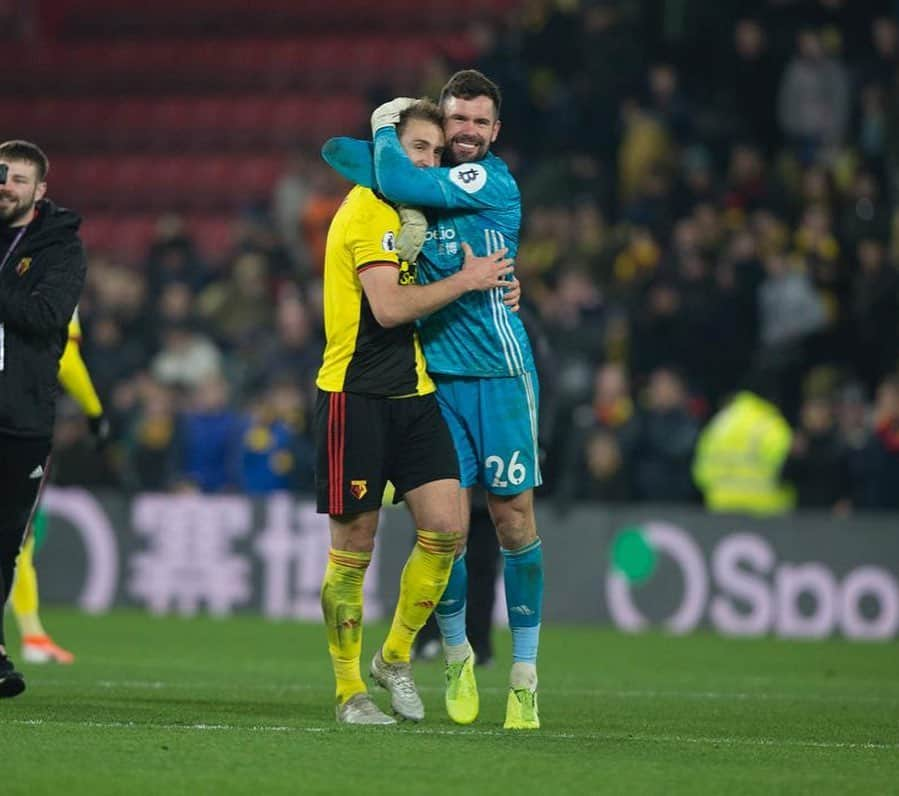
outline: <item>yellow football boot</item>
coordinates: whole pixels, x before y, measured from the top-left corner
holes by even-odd
[[[504,725],[504,729],[524,730],[540,729],[540,723],[538,709],[537,693],[536,689],[520,688],[522,689],[510,689],[508,694],[506,714]]]
[[[446,663],[445,676],[446,683],[445,702],[447,712],[452,721],[461,725],[468,725],[475,721],[479,712],[479,697],[474,670],[475,657],[472,650],[468,656],[463,662]]]

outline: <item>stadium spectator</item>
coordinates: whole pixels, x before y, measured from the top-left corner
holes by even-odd
[[[715,287],[705,336],[706,340],[704,370],[700,382],[704,389],[704,396],[709,405],[716,408],[728,394],[732,394],[751,365],[757,346],[758,312],[757,289],[763,278],[762,266],[758,259],[757,242],[751,232],[744,229],[733,235],[718,260],[713,277]]]
[[[886,262],[886,252],[882,243],[875,239],[865,238],[857,244],[857,267],[852,297],[852,316],[854,328],[854,355],[853,359],[857,374],[871,395],[884,376],[895,369],[899,360],[899,335],[897,331],[897,318],[899,314],[899,275],[894,267]]]
[[[297,383],[307,396],[311,396],[314,377],[321,360],[324,344],[308,304],[296,290],[286,289],[280,292],[275,309],[275,333],[259,341],[247,366],[244,388],[252,392],[257,391],[276,380],[288,378]]]
[[[869,471],[870,483],[869,504],[873,509],[888,510],[899,510],[899,377],[889,376],[878,386],[874,414],[874,432],[870,449],[871,465]]]
[[[804,400],[801,409],[799,426],[793,433],[790,451],[782,472],[783,479],[792,483],[795,488],[798,508],[828,509],[838,515],[846,515],[852,506],[852,482],[848,450],[839,432],[831,399],[827,396],[812,395]]]
[[[107,311],[90,316],[85,316],[86,334],[83,347],[85,360],[89,362],[91,375],[99,393],[105,396],[114,396],[121,385],[134,377],[137,372],[146,364],[147,350],[138,340],[129,339],[125,337],[119,320]]]
[[[823,149],[827,155],[844,141],[848,128],[851,106],[849,79],[845,68],[839,59],[831,56],[826,52],[820,31],[807,27],[799,32],[796,55],[785,70],[779,90],[778,103],[780,123],[801,161],[811,163]]]
[[[603,334],[604,330],[605,310],[603,296],[586,267],[574,262],[559,268],[555,289],[548,292],[540,307],[542,313],[541,318],[552,349],[559,352],[564,359],[578,359],[591,363],[601,358],[604,341]]]
[[[773,153],[781,135],[777,126],[775,103],[771,99],[776,96],[779,70],[770,46],[768,34],[758,18],[746,17],[738,20],[734,27],[733,52],[728,54],[728,63],[714,70],[719,104],[725,116],[733,119],[733,131],[739,139],[755,141],[766,153]]]
[[[165,285],[171,281],[187,282],[193,290],[198,290],[205,281],[205,268],[198,255],[194,242],[188,234],[184,219],[179,215],[172,213],[161,216],[156,223],[155,237],[150,247],[142,268],[149,281],[149,295],[153,301],[158,297]]]
[[[178,439],[180,443],[177,482],[179,489],[216,493],[238,489],[240,482],[239,461],[241,432],[244,422],[240,415],[230,407],[227,382],[219,375],[211,374],[190,383],[189,407],[179,415]]]
[[[301,231],[301,220],[312,192],[308,176],[310,169],[310,157],[305,151],[298,149],[291,152],[285,163],[284,169],[275,186],[272,195],[271,210],[273,223],[293,262],[299,273],[308,273],[312,266],[309,253]]]
[[[875,84],[885,87],[894,81],[896,69],[899,64],[899,26],[894,18],[887,16],[879,16],[871,21],[870,26],[871,35],[870,40],[873,47],[865,48],[862,63],[859,69],[860,75],[859,82],[863,85]]]
[[[71,486],[101,488],[115,487],[119,485],[118,475],[107,458],[98,452],[96,438],[91,434],[89,426],[83,412],[73,400],[64,398],[58,403],[58,419],[54,430],[53,443],[52,476],[54,483],[63,486]]]
[[[161,331],[161,348],[152,361],[150,367],[152,376],[165,384],[191,389],[205,383],[222,372],[222,356],[217,347],[205,336],[195,331],[191,321],[170,321]]]
[[[701,433],[697,444],[692,471],[695,483],[703,495],[706,507],[714,512],[767,516],[783,514],[795,506],[795,491],[781,480],[781,472],[790,449],[792,433],[789,425],[771,398],[775,397],[770,376],[756,372],[745,389],[739,392],[732,401],[715,415]]]
[[[697,204],[708,202],[713,202],[717,200],[719,189],[718,182],[708,149],[702,146],[694,146],[685,150],[679,164],[679,173],[674,183],[671,193],[671,212],[675,218],[682,219],[690,215]]]
[[[619,440],[613,433],[604,429],[597,429],[590,432],[584,444],[584,468],[574,475],[575,480],[572,489],[572,497],[581,500],[588,500],[606,503],[626,503],[634,500],[636,496],[633,476],[625,461]]]
[[[164,384],[144,375],[138,383],[138,403],[131,416],[123,444],[124,460],[123,471],[124,481],[128,488],[134,491],[164,492],[173,489],[178,482],[179,471],[180,439],[174,392]]]
[[[688,396],[683,379],[674,369],[658,368],[650,374],[645,403],[638,415],[639,434],[634,454],[636,491],[639,500],[676,503],[690,502],[696,493],[689,472],[700,424],[688,412]]]
[[[804,364],[805,347],[809,337],[824,328],[827,321],[825,307],[806,273],[793,266],[785,255],[773,252],[764,259],[766,279],[759,287],[759,331],[761,346],[759,353],[759,365],[782,385],[778,399],[785,408],[788,417],[793,417],[798,406],[799,390]]]
[[[255,400],[251,401],[242,436],[240,459],[240,482],[242,490],[253,495],[264,495],[276,491],[292,491],[296,493],[310,495],[314,493],[314,445],[309,432],[310,417],[303,393],[291,379],[283,378],[274,382]]]
[[[844,196],[839,222],[839,237],[844,249],[849,252],[854,252],[862,239],[872,239],[882,241],[888,240],[890,231],[890,211],[882,197],[879,182],[872,172],[860,169],[855,175],[850,187]]]
[[[648,95],[648,111],[664,122],[666,129],[671,132],[675,141],[681,145],[691,142],[694,134],[693,121],[695,114],[681,88],[678,72],[673,63],[659,62],[649,66],[647,83]]]
[[[872,443],[873,431],[864,389],[859,382],[850,382],[840,386],[835,403],[835,412],[841,440],[846,451],[849,473],[852,507],[860,509],[869,508],[871,500],[870,491],[872,462]]]
[[[637,445],[639,430],[627,370],[619,363],[606,363],[596,370],[592,403],[577,407],[573,413],[567,440],[559,456],[557,467],[562,468],[557,487],[558,505],[564,507],[573,498],[595,498],[605,494],[623,499],[633,496],[633,460]]]
[[[639,383],[645,381],[654,369],[665,366],[674,366],[693,373],[701,370],[703,364],[694,361],[695,356],[701,358],[701,349],[693,339],[694,323],[685,304],[683,287],[674,276],[660,276],[648,286],[642,308],[634,319],[630,365],[635,381]]]
[[[268,259],[262,252],[248,252],[239,253],[231,263],[226,276],[211,283],[197,296],[196,306],[216,344],[226,351],[231,351],[243,345],[251,345],[271,336],[271,278]]]
[[[575,82],[575,96],[581,116],[581,135],[592,141],[600,153],[613,150],[616,141],[615,126],[609,121],[615,119],[621,102],[626,96],[637,96],[642,84],[645,54],[639,33],[635,29],[635,20],[629,17],[621,0],[593,0],[585,4],[578,20],[574,20],[574,36],[554,49],[555,54],[577,48],[577,67],[572,76]]]
[[[737,143],[730,148],[726,183],[723,201],[727,212],[735,223],[745,223],[747,216],[756,210],[769,207],[772,203],[771,190],[766,164],[759,149],[750,143]]]

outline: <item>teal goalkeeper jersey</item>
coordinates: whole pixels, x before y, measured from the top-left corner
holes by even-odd
[[[423,284],[444,278],[461,269],[464,257],[460,243],[468,242],[476,255],[485,255],[506,247],[510,258],[517,256],[522,205],[518,188],[504,161],[490,153],[483,160],[447,168],[417,168],[407,157],[392,126],[379,130],[375,141],[373,167],[369,145],[347,138],[331,139],[322,150],[325,160],[350,180],[376,185],[378,190],[391,201],[427,209],[430,225],[418,263],[417,278]],[[475,377],[517,376],[535,369],[530,344],[521,319],[502,304],[502,289],[469,293],[417,323],[430,373]]]

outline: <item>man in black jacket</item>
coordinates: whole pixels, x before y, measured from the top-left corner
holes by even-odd
[[[12,585],[16,558],[47,467],[55,416],[58,365],[67,337],[67,327],[84,285],[86,266],[84,250],[78,234],[80,219],[74,212],[58,207],[45,198],[48,160],[36,145],[22,141],[10,141],[0,144],[0,596],[0,612],[5,605]],[[0,697],[13,697],[25,690],[24,680],[7,656],[0,613]]]

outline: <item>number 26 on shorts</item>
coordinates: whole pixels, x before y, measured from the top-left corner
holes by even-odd
[[[487,456],[484,462],[485,469],[490,470],[496,468],[491,484],[492,488],[503,488],[510,485],[518,486],[525,480],[527,473],[525,465],[518,461],[520,450],[515,450],[512,454],[507,463],[498,455]]]

